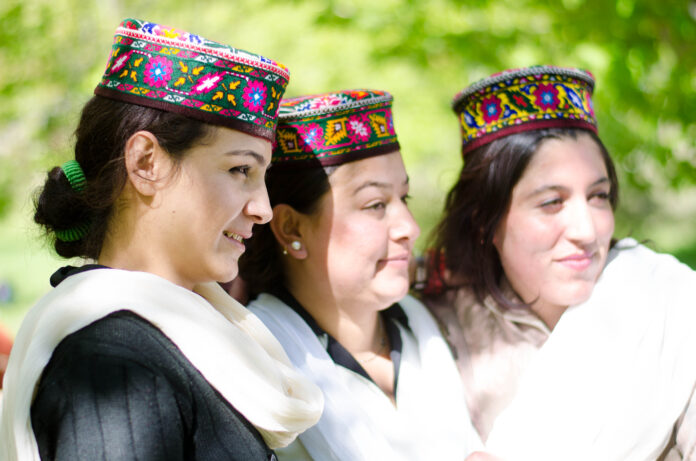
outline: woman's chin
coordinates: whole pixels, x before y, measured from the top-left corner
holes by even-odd
[[[590,298],[596,283],[587,281],[579,284],[569,289],[561,296],[559,296],[559,302],[556,304],[567,306],[572,306],[584,303],[586,301]]]
[[[381,288],[378,292],[379,298],[385,306],[383,307],[388,307],[404,298],[408,293],[410,287],[407,279],[404,281],[402,280],[391,283],[385,286],[379,287]]]

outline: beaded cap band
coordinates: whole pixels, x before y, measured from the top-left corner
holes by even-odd
[[[466,88],[454,97],[452,107],[459,117],[462,137],[462,154],[489,143],[498,138],[519,132],[552,127],[576,127],[598,132],[591,97],[595,83],[592,74],[584,70],[549,66],[534,66],[527,68],[507,70],[479,81]]]
[[[306,168],[314,166],[327,166],[338,165],[368,157],[392,152],[399,149],[399,144],[395,133],[391,109],[393,97],[388,92],[377,90],[356,89],[283,99],[280,105],[278,126],[274,145],[272,161],[275,168]]]
[[[86,177],[79,163],[75,160],[71,159],[62,164],[61,169],[66,177],[72,189],[79,193],[83,191],[86,185]],[[88,233],[90,222],[83,222],[73,227],[68,229],[55,230],[56,237],[63,242],[73,242],[81,239]]]
[[[137,19],[125,19],[117,29],[108,63],[101,81],[95,89],[97,95],[130,103],[177,113],[212,124],[229,127],[272,141],[276,124],[278,106],[289,80],[289,71],[285,66],[267,58],[209,40],[188,32]]]

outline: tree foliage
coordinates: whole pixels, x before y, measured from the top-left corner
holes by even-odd
[[[395,95],[396,126],[412,179],[415,213],[427,231],[439,214],[441,199],[461,168],[457,122],[449,106],[451,97],[469,83],[503,69],[544,63],[589,69],[597,78],[595,102],[602,137],[617,162],[623,186],[621,223],[624,229],[640,229],[650,214],[660,215],[666,197],[680,196],[696,187],[696,25],[696,2],[688,0],[637,1],[633,0],[501,0],[481,1],[439,0],[253,0],[193,2],[178,0],[145,3],[133,0],[3,0],[0,11],[0,215],[25,184],[37,184],[40,172],[70,157],[70,137],[83,103],[88,99],[104,68],[114,29],[124,17],[137,17],[172,25],[279,60],[290,67],[292,74],[288,96],[342,88],[371,87],[389,90]],[[678,211],[696,218],[696,206],[691,199]]]

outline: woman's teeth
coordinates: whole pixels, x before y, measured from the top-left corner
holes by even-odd
[[[236,240],[241,243],[242,241],[243,243],[243,237],[235,233],[230,232],[226,231],[223,231],[223,234],[227,237]]]

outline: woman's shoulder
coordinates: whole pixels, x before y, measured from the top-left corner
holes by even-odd
[[[55,350],[42,375],[32,407],[32,423],[42,453],[52,451],[60,434],[66,434],[60,449],[67,450],[87,443],[99,453],[117,445],[133,453],[157,453],[151,459],[218,459],[211,454],[217,450],[229,453],[244,453],[250,459],[268,459],[269,452],[260,435],[246,419],[214,389],[171,340],[152,323],[132,312],[123,310],[110,314],[65,337]],[[190,440],[187,455],[182,452],[183,440]],[[225,435],[220,435],[218,427],[226,427]],[[138,433],[140,437],[132,438],[132,433]]]
[[[640,263],[636,271],[640,273],[653,272],[656,270],[670,271],[680,273],[685,276],[696,277],[696,272],[684,263],[680,262],[677,258],[670,254],[654,250],[645,243],[641,243],[632,238],[623,238],[615,243],[611,249],[607,261],[607,267],[621,265],[626,268],[629,264]]]
[[[605,268],[600,277],[596,288],[605,289],[618,289],[622,287],[633,292],[646,293],[661,291],[665,294],[673,294],[679,296],[691,292],[696,284],[696,271],[669,254],[657,252],[631,238],[626,238],[617,242],[610,251]]]
[[[449,287],[438,292],[422,292],[414,293],[415,297],[426,306],[429,311],[437,318],[440,323],[452,329],[456,324],[460,329],[464,325],[469,323],[467,319],[474,317],[484,317],[493,319],[494,315],[490,310],[484,308],[472,290],[465,286],[460,286],[456,287]]]
[[[67,336],[58,344],[44,372],[42,381],[49,377],[60,378],[79,376],[83,373],[98,369],[107,372],[109,368],[130,369],[139,369],[141,373],[162,377],[173,383],[186,382],[187,361],[174,343],[149,321],[131,311],[123,310],[115,312],[92,323]]]

